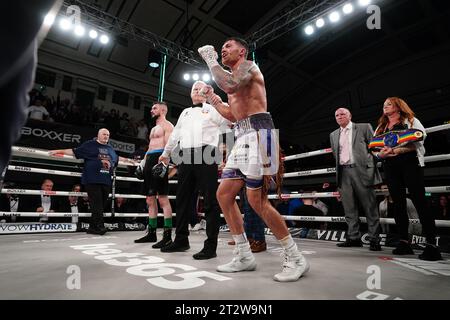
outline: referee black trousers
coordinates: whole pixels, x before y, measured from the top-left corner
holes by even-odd
[[[104,216],[103,218],[104,208],[106,207],[109,194],[111,187],[107,185],[101,184],[86,184],[85,187],[88,195],[91,212],[90,228],[98,230],[104,228]]]
[[[217,242],[220,224],[220,208],[216,196],[218,185],[218,167],[217,163],[209,164],[202,159],[201,163],[194,164],[194,152],[202,152],[203,148],[196,149],[183,149],[184,159],[186,159],[186,153],[189,152],[192,156],[191,161],[184,162],[178,165],[178,184],[176,198],[176,234],[175,243],[184,244],[189,244],[188,240],[189,232],[188,227],[193,213],[195,193],[198,189],[204,198],[204,204],[207,238],[204,242],[204,249],[210,252],[215,252],[217,247]],[[195,157],[197,160],[201,157]]]

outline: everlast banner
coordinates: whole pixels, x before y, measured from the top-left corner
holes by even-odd
[[[58,123],[34,120],[28,120],[27,124],[21,129],[21,137],[16,146],[38,147],[44,149],[64,149],[77,147],[82,143],[88,140],[96,139],[98,130],[92,127],[79,127]],[[135,152],[136,148],[136,144],[141,143],[140,140],[129,137],[118,136],[113,132],[111,132],[110,144],[114,148],[116,152],[131,154]]]
[[[117,222],[115,223],[104,223],[105,228],[109,231],[142,231],[146,229],[145,225],[141,223],[127,223]],[[86,232],[89,227],[89,223],[84,222],[80,222],[77,227],[77,231],[81,231]]]
[[[303,238],[327,241],[342,242],[346,240],[346,231],[338,230],[322,230],[303,228],[293,228],[289,230],[293,238]],[[400,239],[398,235],[390,233],[386,234],[380,234],[380,245],[387,247],[395,247]],[[436,236],[436,244],[442,252],[450,252],[450,237],[445,235]],[[413,249],[418,250],[423,250],[427,238],[417,235],[410,234],[409,236]],[[361,239],[364,244],[369,245],[370,242],[367,233],[363,233]]]

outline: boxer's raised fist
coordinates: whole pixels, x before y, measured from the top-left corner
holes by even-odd
[[[212,45],[206,45],[199,48],[198,51],[203,60],[206,62],[210,70],[213,66],[219,65],[217,61],[218,57],[217,53]]]

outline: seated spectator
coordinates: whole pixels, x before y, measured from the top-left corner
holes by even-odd
[[[21,201],[19,195],[15,194],[0,194],[0,212],[8,212],[13,213],[23,211],[22,208],[25,203],[24,201]],[[17,216],[5,216],[0,219],[3,223],[7,222],[11,222],[13,223],[17,221]],[[17,188],[15,184],[11,182],[7,182],[3,185],[5,189],[10,189]]]
[[[327,198],[323,198],[319,199],[327,206],[327,214],[325,215],[332,216],[344,216],[344,212],[340,198],[336,197],[325,197]],[[328,182],[324,182],[322,186],[322,188],[321,192],[327,193],[332,192],[336,192],[338,191],[336,186],[331,184]]]
[[[299,208],[304,205],[304,203],[302,199],[298,198],[293,198],[289,200],[288,205],[288,215],[294,215],[295,211]]]
[[[36,101],[35,99],[35,104],[29,107],[27,111],[29,119],[38,120],[45,120],[49,118],[49,113],[46,108],[42,105],[42,101],[37,99]]]
[[[285,215],[289,215],[289,199],[281,198],[282,199],[272,200],[273,202],[272,204],[275,209],[283,216]],[[291,220],[286,220],[286,223],[288,227],[295,227],[295,222]],[[286,193],[282,191],[283,195],[284,194]]]
[[[390,195],[385,195],[384,200],[380,202],[379,206],[379,210],[380,218],[395,218],[394,210],[394,206],[392,198]],[[419,219],[418,213],[411,199],[407,197],[406,199],[408,219]],[[420,223],[409,223],[408,231],[410,234],[421,235],[422,231],[422,227]],[[391,228],[394,226],[388,224],[380,223],[381,228],[383,232],[387,234],[395,232],[395,229]],[[380,190],[387,190],[387,185],[382,185]]]
[[[91,210],[88,196],[85,196],[80,199],[82,204],[83,208],[86,208],[87,211],[85,212],[91,212]]]
[[[438,220],[449,220],[450,218],[449,206],[447,196],[445,195],[441,195],[440,197],[439,195],[438,203],[433,206],[433,210],[435,219]]]
[[[450,218],[449,213],[449,203],[448,199],[446,195],[440,195],[437,202],[432,206],[433,214],[436,220],[449,220]],[[441,236],[450,236],[450,228],[446,227],[438,227],[438,234]]]
[[[81,201],[81,197],[75,196],[69,196],[67,197],[62,197],[58,207],[58,212],[71,213],[87,213],[89,212],[85,204]],[[75,184],[72,188],[71,192],[81,192],[81,185],[77,184]],[[79,217],[75,216],[71,218],[71,222],[74,223],[78,223],[79,219]]]
[[[115,198],[115,204],[114,209],[115,213],[129,213],[133,212],[132,207],[128,199],[120,197],[116,197],[118,198]]]
[[[327,206],[321,201],[316,198],[303,198],[303,206],[297,208],[294,212],[295,215],[300,216],[323,216],[327,214],[328,210]],[[311,222],[299,221],[296,226],[311,229],[326,229],[326,224],[322,222]],[[315,191],[311,192],[314,193]]]
[[[26,203],[26,207],[24,206],[25,211],[27,212],[52,213],[58,210],[58,204],[57,197],[48,195],[40,194],[42,195],[27,196]],[[53,190],[54,185],[53,181],[49,179],[45,179],[42,183],[41,190],[48,192]],[[41,217],[38,222],[47,222],[49,221],[48,217]]]

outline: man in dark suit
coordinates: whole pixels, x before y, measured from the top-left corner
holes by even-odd
[[[56,196],[52,196],[44,194],[46,192],[51,192],[53,189],[53,185],[54,185],[53,181],[49,179],[45,179],[42,183],[41,187],[41,191],[45,191],[40,195],[30,196],[26,198],[26,207],[24,207],[25,211],[43,213],[55,213],[58,209],[58,201]],[[38,222],[49,222],[49,217],[41,217]]]
[[[370,250],[375,251],[380,251],[381,247],[379,243],[379,213],[377,208],[375,191],[373,186],[382,182],[380,175],[373,157],[368,149],[368,145],[373,135],[373,130],[370,124],[366,123],[359,124],[351,122],[351,114],[349,110],[345,108],[338,108],[335,113],[336,121],[340,127],[330,134],[330,140],[331,146],[336,162],[337,185],[340,193],[348,227],[346,242],[336,244],[340,247],[361,247],[362,243],[360,238],[358,209],[357,198],[367,217],[368,230],[370,242]]]
[[[58,212],[69,213],[86,213],[90,212],[85,204],[82,200],[82,197],[74,196],[69,196],[67,197],[61,197],[61,201],[59,203],[58,208]],[[81,192],[81,184],[75,184],[72,188],[72,192]],[[78,223],[79,220],[77,216],[73,216],[71,220],[72,223]],[[64,220],[68,220],[65,217]],[[63,221],[66,222],[68,221]]]
[[[0,212],[9,212],[14,213],[24,211],[23,209],[24,201],[20,199],[19,195],[15,194],[0,194]],[[16,216],[7,216],[0,218],[4,222],[17,222],[18,220]],[[6,189],[12,189],[17,188],[15,184],[11,182],[6,182],[3,187]]]

